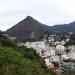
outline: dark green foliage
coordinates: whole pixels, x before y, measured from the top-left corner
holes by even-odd
[[[35,52],[37,51],[32,48],[26,48],[23,46],[18,48],[21,50],[19,50],[20,52],[21,53],[25,55],[23,56],[33,61],[34,62],[39,62],[42,66],[43,68],[47,68],[46,67],[44,60]]]
[[[29,60],[31,59],[25,58],[23,54],[17,51],[13,48],[2,48],[4,49],[0,49],[0,74],[3,75],[34,75],[32,74],[37,75],[48,75],[45,69],[47,68],[44,69],[41,64],[40,62]],[[48,73],[50,74],[49,71]]]
[[[7,47],[14,47],[15,45],[16,44],[12,41],[7,39],[1,39],[2,44]]]
[[[75,45],[75,33],[70,36],[70,40],[64,45],[66,46],[71,45]]]
[[[8,37],[1,34],[0,35],[0,41],[3,47],[10,47],[17,48],[18,47],[16,43],[10,39]]]
[[[2,47],[1,49],[0,47],[0,75],[52,75],[52,72],[47,69],[45,65],[44,60],[35,52],[37,51],[31,48],[27,48],[22,46],[23,47],[18,47],[16,43],[14,43],[14,41],[9,40],[7,37],[5,38],[4,39],[2,35],[0,38],[0,40],[3,46]]]

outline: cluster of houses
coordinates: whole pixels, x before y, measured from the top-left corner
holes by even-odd
[[[64,40],[64,37],[62,40],[62,37],[54,35],[51,35],[47,37],[46,35],[43,40],[34,42],[28,42],[19,44],[21,43],[17,44],[20,46],[22,45],[27,47],[28,48],[34,48],[35,49],[37,53],[39,53],[40,56],[45,60],[45,64],[50,68],[53,68],[53,62],[60,63],[58,62],[64,61],[71,60],[75,61],[75,45],[70,45],[67,47],[66,48],[65,43],[69,41],[71,39],[67,36]]]

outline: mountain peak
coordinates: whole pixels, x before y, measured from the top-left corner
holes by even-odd
[[[25,19],[18,23],[13,27],[7,30],[6,33],[10,36],[12,37],[16,37],[17,40],[25,41],[28,40],[33,40],[31,39],[35,40],[39,40],[41,36],[44,32],[48,30],[47,28],[49,27],[39,22],[30,16],[27,16]]]
[[[32,20],[34,18],[30,16],[28,16],[27,15],[26,20]]]

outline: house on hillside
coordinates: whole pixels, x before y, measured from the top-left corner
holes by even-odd
[[[60,54],[61,55],[65,54],[65,49],[67,48],[63,45],[61,44],[57,44],[59,45],[56,45],[56,54]]]

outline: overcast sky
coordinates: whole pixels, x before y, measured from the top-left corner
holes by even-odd
[[[5,30],[11,27],[17,23],[25,18],[26,18],[27,15],[31,16],[39,21],[43,23],[51,26],[57,24],[65,24],[69,23],[73,21],[75,21],[75,0],[0,0],[0,30],[6,31]]]

